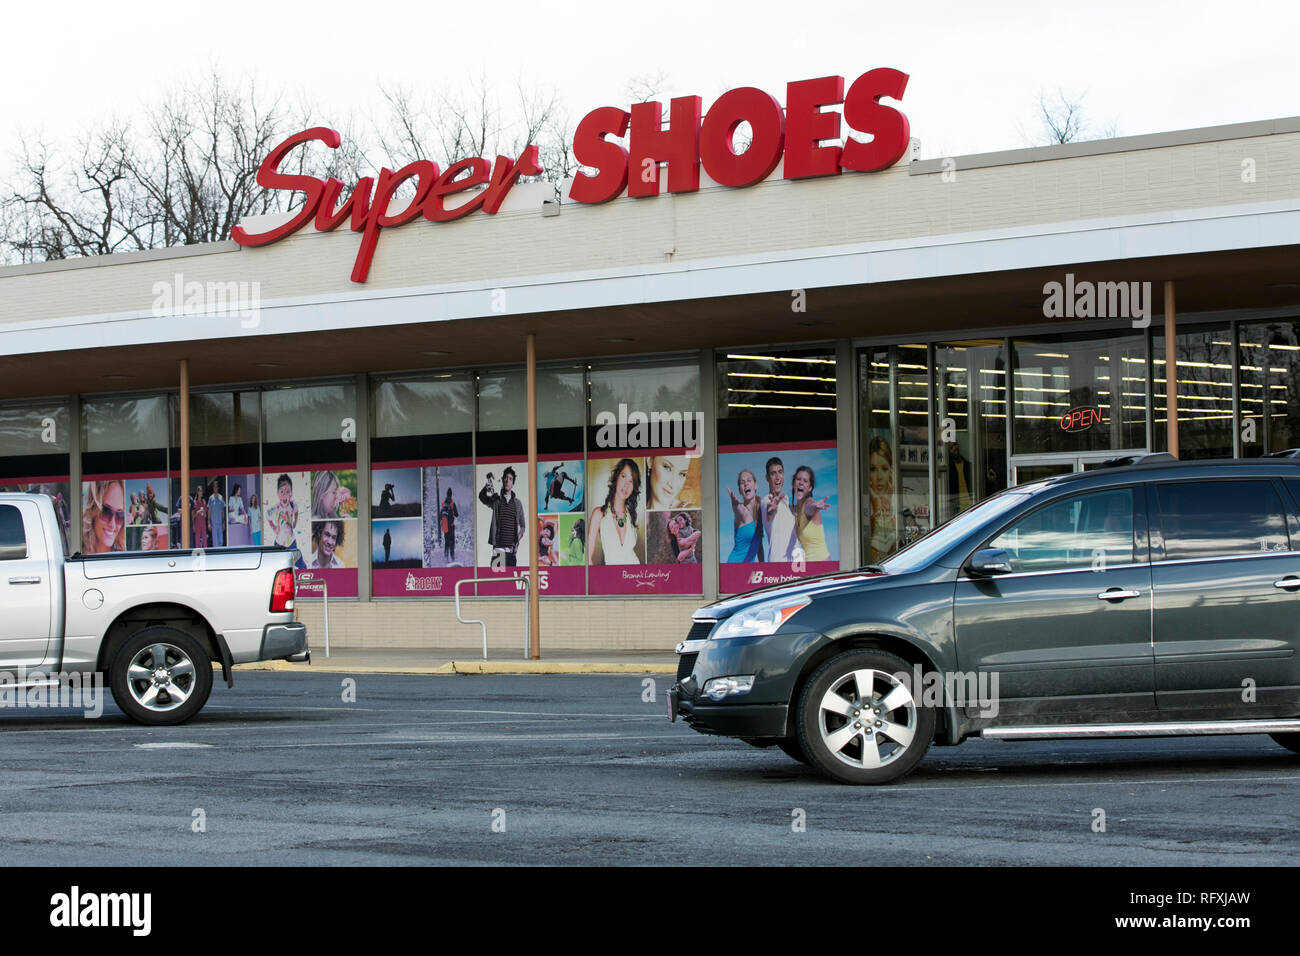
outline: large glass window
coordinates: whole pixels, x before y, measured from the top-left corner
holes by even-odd
[[[357,539],[356,406],[353,382],[276,388],[263,393],[263,467],[258,494],[262,545],[296,546],[300,552],[299,587],[304,596],[320,595],[319,581],[327,582],[330,596],[356,596],[359,543]]]
[[[580,484],[585,501],[580,527],[566,533],[565,514],[561,510],[549,550],[563,556],[554,542],[576,549],[583,538],[590,594],[699,594],[703,587],[703,561],[716,560],[713,543],[704,541],[701,461],[703,422],[698,358],[692,358],[655,364],[593,363],[588,372],[589,398],[587,455],[582,477],[571,475],[575,498]],[[539,477],[539,495],[563,493],[565,461],[546,463],[547,473]]]
[[[1134,550],[1133,492],[1126,488],[1073,497],[1044,506],[992,539],[988,547],[1006,550],[1013,572],[1100,568],[1132,563]]]
[[[824,346],[803,348],[756,348],[730,351],[718,356],[716,367],[718,403],[718,462],[719,586],[723,592],[733,592],[838,568],[840,552],[838,511],[841,500],[836,437],[837,363],[833,349]]]
[[[936,430],[938,441],[936,505],[940,524],[1006,486],[1007,466],[1006,439],[1007,366],[1004,341],[992,340],[946,343],[936,346]]]
[[[1269,481],[1224,480],[1157,484],[1156,488],[1165,559],[1170,560],[1235,555],[1260,554],[1288,550],[1289,543],[1282,503]]]
[[[1055,335],[1020,337],[1014,339],[1013,404],[1013,442],[1015,455],[1146,448],[1146,345],[1139,335],[1086,337]]]
[[[1239,350],[1241,397],[1241,456],[1254,457],[1300,447],[1300,418],[1290,412],[1292,408],[1300,408],[1300,330],[1294,321],[1239,326]]]
[[[467,373],[428,373],[424,375],[375,380],[372,384],[371,491],[371,542],[372,593],[377,596],[450,596],[457,580],[474,576],[474,518],[473,445],[474,377]]]
[[[916,344],[878,347],[859,352],[860,449],[863,492],[862,553],[870,564],[913,542],[931,529],[929,468],[930,444],[929,425],[928,346]],[[968,426],[969,409],[962,401],[953,401],[949,407],[962,413],[961,423]],[[953,396],[965,399],[964,389],[951,388]]]
[[[1230,330],[1226,327],[1181,331],[1176,336],[1176,373],[1179,449],[1180,459],[1227,458],[1233,457],[1233,352]],[[1162,330],[1153,335],[1153,451],[1168,450],[1167,374],[1165,338]]]
[[[171,493],[168,480],[170,421],[170,403],[167,394],[145,396],[88,398],[82,402],[81,459],[83,477],[79,516],[72,529],[72,549],[88,553],[129,550],[162,550],[180,545],[173,531]]]

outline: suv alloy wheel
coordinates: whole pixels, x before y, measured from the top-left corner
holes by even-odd
[[[807,682],[800,699],[798,717],[799,741],[812,766],[837,781],[856,784],[883,784],[900,778],[910,772],[926,753],[934,736],[935,711],[915,700],[909,664],[898,656],[878,649],[851,650],[824,663]]]

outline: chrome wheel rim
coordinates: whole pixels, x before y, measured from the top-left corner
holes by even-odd
[[[849,672],[836,680],[825,693],[819,705],[818,723],[822,742],[838,761],[855,769],[870,770],[886,766],[898,760],[909,748],[916,734],[918,718],[916,703],[910,690],[896,677],[883,671],[863,669]]]
[[[128,667],[127,682],[132,698],[141,706],[153,712],[167,712],[183,705],[194,690],[196,675],[195,664],[184,651],[172,644],[161,642],[143,648],[133,657]]]

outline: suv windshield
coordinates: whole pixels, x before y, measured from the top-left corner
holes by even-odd
[[[940,554],[976,528],[1005,514],[1022,504],[1038,485],[1021,485],[1014,489],[1001,492],[958,515],[915,542],[884,560],[880,566],[887,573],[903,573],[917,570],[930,564]]]

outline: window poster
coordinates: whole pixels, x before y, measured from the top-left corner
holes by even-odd
[[[168,480],[163,472],[122,475],[93,475],[83,481],[78,524],[70,530],[69,544],[73,552],[96,554],[117,551],[144,551],[167,550],[170,546],[170,513],[167,501]]]
[[[537,509],[538,518],[537,541],[539,590],[542,595],[580,595],[586,592],[586,548],[587,534],[584,510],[586,473],[581,453],[567,456],[553,455],[540,455],[537,467]],[[527,564],[522,552],[519,559]]]
[[[733,593],[839,570],[838,486],[837,449],[831,442],[720,447],[718,459],[719,503],[719,592]]]
[[[501,576],[502,584],[484,583],[478,585],[478,595],[500,595],[523,591],[529,568],[528,509],[532,500],[528,463],[511,457],[498,458],[478,458],[475,468],[475,530],[478,577]]]
[[[262,544],[272,546],[293,546],[299,549],[298,588],[302,597],[320,596],[324,590],[316,582],[326,582],[330,596],[352,597],[357,595],[357,508],[355,467],[344,464],[331,467],[314,466],[311,470],[267,471],[261,476],[262,502]]]
[[[474,518],[472,468],[469,458],[375,464],[372,470],[371,535],[372,589],[374,596],[453,596],[456,582],[474,576]],[[474,585],[467,585],[461,593],[472,596]]]
[[[587,558],[589,565],[589,594],[699,594],[703,588],[700,460],[683,449],[667,449],[653,456],[612,451],[590,457],[587,463]]]

